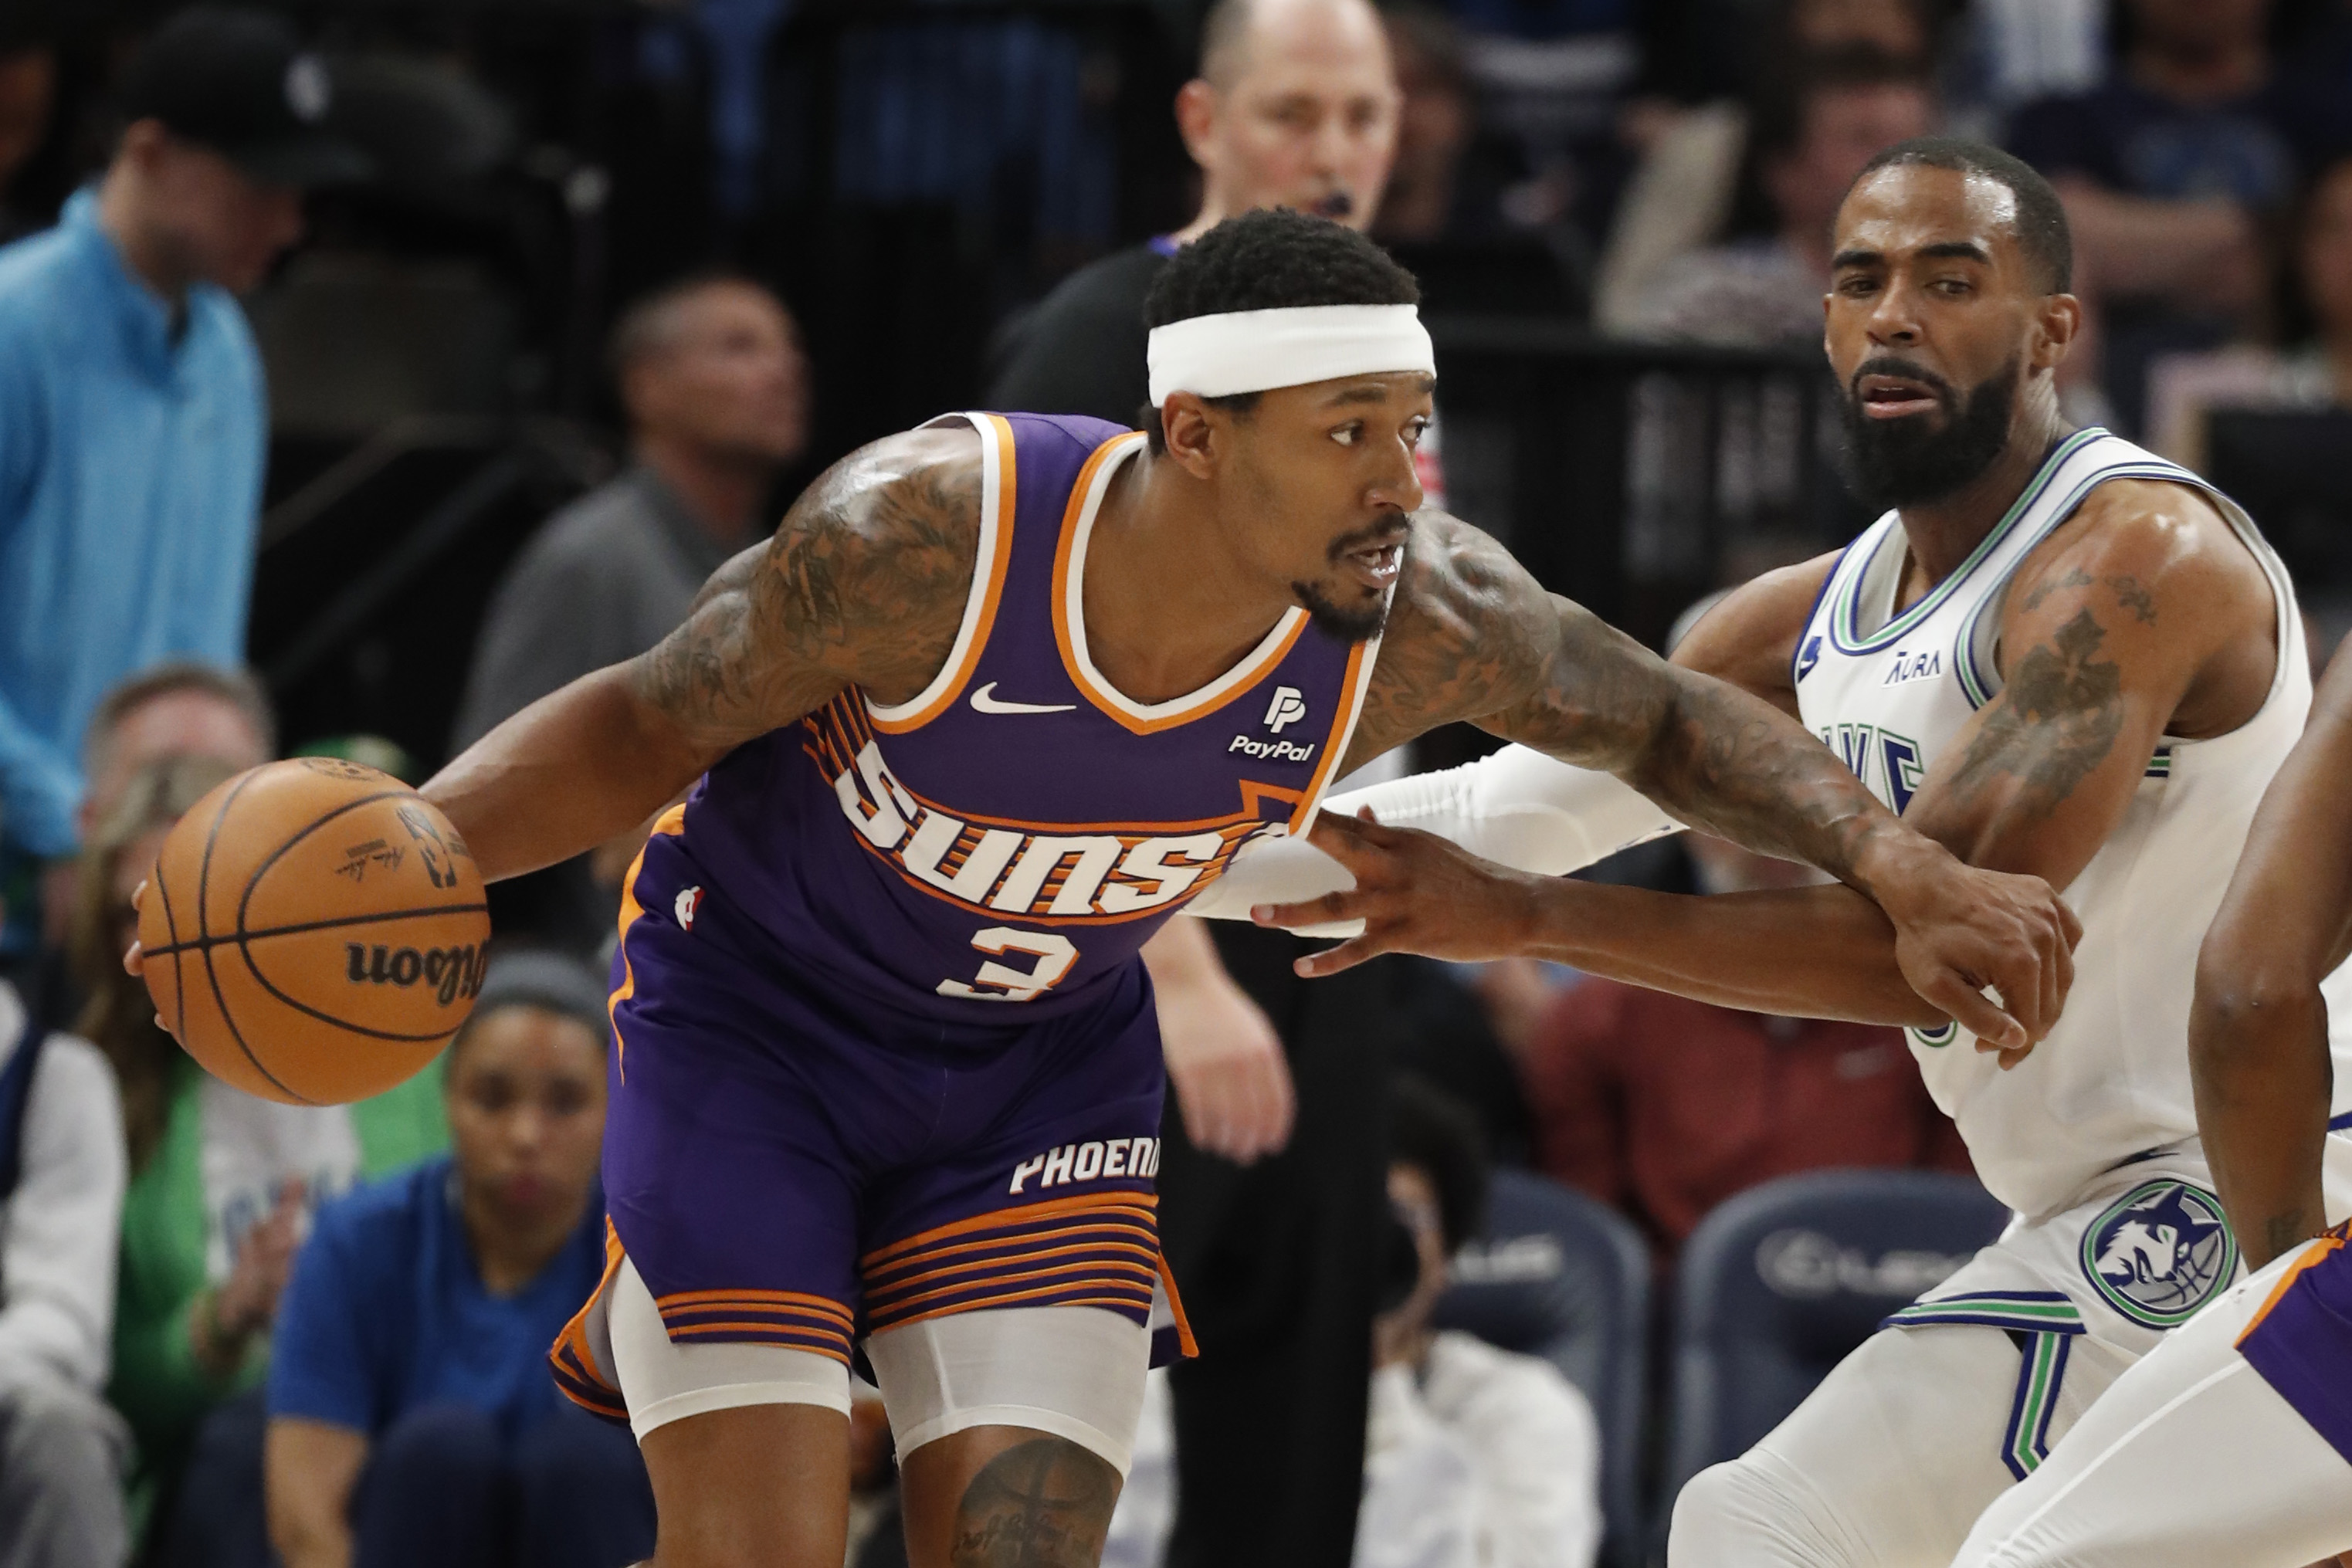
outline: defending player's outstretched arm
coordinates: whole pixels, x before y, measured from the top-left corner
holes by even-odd
[[[2320,1174],[2333,1088],[2327,1011],[2320,983],[2352,955],[2352,793],[2344,784],[2352,768],[2352,651],[2336,653],[2315,695],[2308,728],[2267,789],[2231,886],[2200,949],[2189,1040],[2200,1131],[2229,1218],[2251,1270],[2260,1267],[2326,1228]]]
[[[736,746],[802,717],[854,682],[887,703],[918,694],[947,660],[962,617],[978,549],[982,466],[977,434],[961,424],[898,434],[859,450],[827,472],[793,506],[763,551],[740,554],[713,577],[687,622],[646,654],[581,678],[499,725],[423,788],[465,835],[487,880],[513,876],[572,857],[643,822]]]
[[[2021,1050],[2054,1023],[2071,973],[2072,919],[2044,884],[1973,870],[1897,821],[1833,755],[1772,704],[1720,679],[1667,664],[1576,605],[1546,593],[1496,544],[1465,525],[1443,517],[1417,521],[1410,561],[1349,761],[1356,764],[1440,723],[1463,718],[1564,761],[1615,774],[1679,820],[1765,852],[1812,862],[1866,895],[1875,908],[1835,910],[1831,926],[1893,960],[1875,968],[1845,965],[1811,976],[1811,990],[1790,994],[1786,926],[1760,915],[1714,935],[1704,977],[1687,975],[1698,955],[1668,925],[1624,931],[1621,972],[1718,999],[1834,1016],[1910,1019],[1951,1016],[1996,1044]],[[1367,935],[1311,963],[1319,974],[1392,946],[1425,947],[1437,933],[1407,926],[1412,915],[1400,892],[1377,911],[1369,888],[1275,916],[1286,925],[1378,915]],[[1722,945],[1733,942],[1771,986],[1723,988],[1717,980],[1738,968]],[[1979,993],[1990,984],[2005,998],[2006,1013]],[[1493,935],[1521,936],[1507,915]]]

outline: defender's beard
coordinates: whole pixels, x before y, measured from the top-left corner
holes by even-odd
[[[1961,399],[1947,382],[1894,357],[1876,357],[1858,368],[1840,402],[1853,483],[1860,499],[1881,509],[1924,504],[1948,497],[1985,474],[2007,447],[2021,359],[2016,357]],[[1884,421],[1865,417],[1856,384],[1868,374],[1898,375],[1919,382],[1932,390],[1945,414],[1939,426],[1924,414]]]

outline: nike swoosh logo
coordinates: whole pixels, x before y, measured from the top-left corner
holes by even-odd
[[[970,704],[975,710],[984,714],[1019,715],[1027,714],[1050,714],[1075,710],[1076,705],[1038,705],[996,699],[992,695],[998,683],[992,682],[973,692]]]

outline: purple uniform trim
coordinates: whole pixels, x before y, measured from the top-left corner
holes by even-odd
[[[2240,1335],[2237,1350],[2298,1414],[2348,1460],[2352,1462],[2352,1249],[2346,1245],[2352,1225],[2336,1227],[2280,1283],[2267,1305]]]

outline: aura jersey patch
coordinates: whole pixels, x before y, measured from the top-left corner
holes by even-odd
[[[2149,1328],[2169,1329],[2188,1320],[2228,1285],[2237,1272],[2240,1253],[2219,1201],[2213,1195],[2178,1180],[2157,1180],[2141,1185],[2113,1204],[2085,1230],[2080,1252],[2084,1272],[2105,1301],[2125,1317]]]

